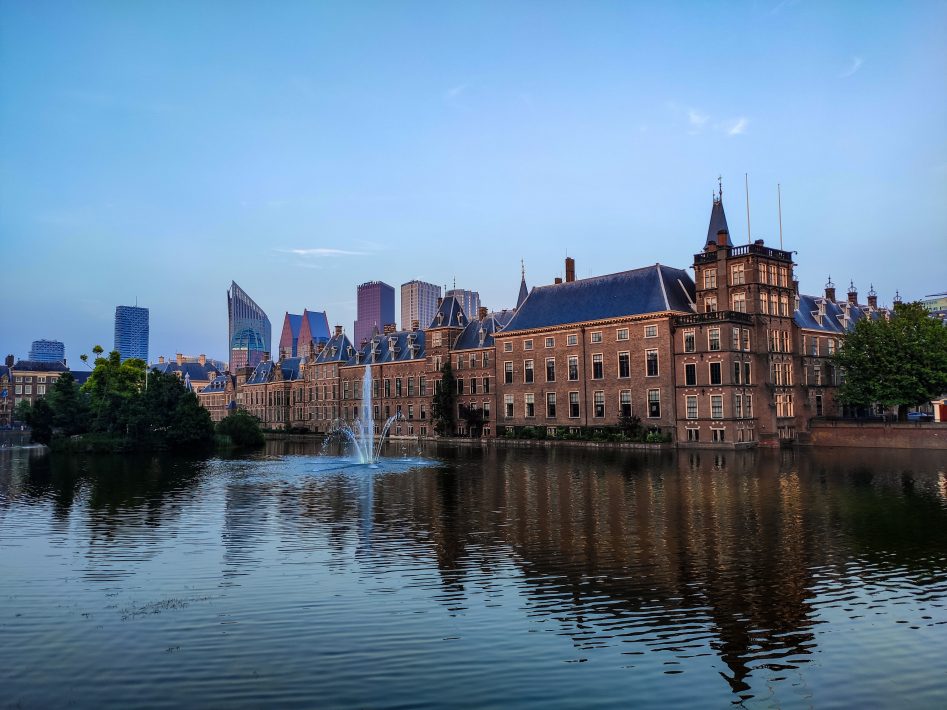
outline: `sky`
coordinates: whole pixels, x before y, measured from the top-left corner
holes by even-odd
[[[664,3],[594,2],[94,2],[0,0],[0,350],[24,358],[35,338],[63,340],[71,365],[95,343],[112,348],[115,305],[137,303],[150,309],[150,355],[200,354],[227,359],[226,291],[233,279],[271,316],[275,349],[285,311],[322,310],[352,333],[357,284],[378,278],[396,287],[414,278],[476,290],[491,310],[515,305],[523,259],[528,286],[552,283],[572,255],[579,278],[661,263],[688,269],[706,237],[713,190],[720,175],[732,240],[747,239],[747,177],[752,237],[779,246],[777,183],[781,186],[784,247],[797,252],[797,275],[805,293],[820,293],[829,274],[842,294],[853,279],[863,301],[871,284],[884,305],[947,290],[947,2],[841,3],[794,0]]]

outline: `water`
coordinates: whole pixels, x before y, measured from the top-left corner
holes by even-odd
[[[375,425],[372,404],[372,392],[373,384],[371,366],[366,363],[362,383],[361,408],[355,422],[351,424],[341,420],[337,420],[335,433],[342,437],[348,445],[356,463],[377,465],[391,425],[399,418],[398,414],[388,417],[381,429],[377,440],[375,434]]]
[[[26,450],[0,453],[0,705],[31,707],[624,707],[945,707],[947,702],[947,469],[942,456],[913,452],[770,452],[647,455],[599,450],[426,447],[421,453],[394,448],[382,469],[352,465],[340,457],[316,457],[306,445],[273,443],[264,455],[249,459],[191,461],[166,458],[51,458]]]

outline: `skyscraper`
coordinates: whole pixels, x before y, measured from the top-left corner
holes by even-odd
[[[357,286],[357,318],[354,325],[354,344],[358,347],[362,340],[370,338],[375,327],[381,332],[385,325],[395,323],[394,304],[394,288],[380,281],[370,281]]]
[[[42,339],[41,340],[33,341],[29,353],[29,360],[36,362],[61,362],[65,360],[64,345],[62,342]]]
[[[410,331],[413,321],[418,321],[421,328],[428,328],[437,310],[437,299],[441,297],[441,286],[417,280],[414,280],[401,285],[401,329]]]
[[[116,306],[114,329],[114,350],[119,352],[122,360],[130,358],[140,358],[147,363],[148,359],[149,335],[149,310],[140,306]]]
[[[230,357],[229,367],[232,372],[241,367],[247,366],[254,367],[270,355],[271,333],[271,324],[266,313],[233,281],[228,292],[229,343]]]
[[[479,292],[454,288],[446,292],[445,298],[454,297],[462,307],[464,312],[468,319],[477,319],[480,306],[480,301]]]

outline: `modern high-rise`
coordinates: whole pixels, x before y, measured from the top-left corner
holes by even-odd
[[[446,292],[445,298],[454,297],[458,302],[469,319],[473,319],[477,318],[480,307],[480,297],[478,292],[464,289],[460,289],[454,288]]]
[[[420,329],[429,327],[437,310],[437,300],[441,297],[442,291],[440,286],[417,280],[413,280],[401,285],[401,329],[406,330],[411,330],[414,321],[418,321]]]
[[[379,332],[383,331],[385,325],[395,324],[395,311],[394,307],[395,297],[394,288],[380,281],[370,281],[357,286],[357,318],[354,324],[354,341],[356,345],[372,337],[373,330],[377,327]]]
[[[228,293],[229,344],[230,356],[229,368],[232,372],[241,367],[247,366],[254,367],[270,355],[271,336],[272,330],[267,314],[233,281]]]
[[[136,306],[121,306],[116,306],[114,328],[114,350],[119,352],[122,360],[130,358],[138,358],[148,362],[149,335],[149,309]]]
[[[42,340],[33,341],[29,353],[29,360],[35,362],[63,362],[65,359],[64,348],[64,344],[59,341],[40,339]]]

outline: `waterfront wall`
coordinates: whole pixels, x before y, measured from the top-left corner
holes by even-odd
[[[865,448],[930,449],[947,450],[947,426],[941,423],[933,423],[907,422],[903,423],[846,421],[819,421],[810,423],[810,443],[814,446],[841,446]]]

